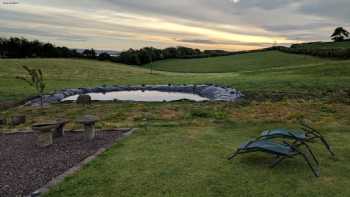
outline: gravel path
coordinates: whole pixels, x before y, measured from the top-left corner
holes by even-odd
[[[36,135],[33,133],[0,134],[0,197],[15,196],[20,196],[27,195],[44,185],[53,178],[63,173],[89,156],[98,151],[98,149],[108,147],[114,143],[116,139],[120,137],[122,133],[119,131],[109,131],[107,132],[98,132],[95,140],[91,141],[85,140],[83,133],[79,132],[71,133],[66,133],[65,137],[55,139],[53,145],[47,148],[40,148],[35,145],[36,139]]]

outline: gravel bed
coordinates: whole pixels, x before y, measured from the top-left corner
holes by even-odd
[[[36,135],[32,133],[0,134],[0,197],[15,196],[22,196],[27,195],[44,185],[54,178],[82,161],[89,156],[94,154],[101,148],[109,147],[122,135],[121,131],[102,131],[97,133],[96,139],[92,141],[86,140],[82,132],[69,132],[63,137],[54,139],[54,143],[52,146],[45,148],[36,147]]]

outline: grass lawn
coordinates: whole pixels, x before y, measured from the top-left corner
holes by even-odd
[[[47,86],[47,91],[57,90],[65,88],[82,87],[93,87],[104,84],[122,85],[149,84],[166,84],[170,83],[175,84],[192,83],[196,84],[211,83],[230,86],[238,89],[242,91],[265,92],[281,91],[288,92],[297,92],[306,93],[310,92],[322,96],[324,92],[333,91],[342,91],[350,87],[350,60],[342,61],[322,59],[305,56],[295,55],[276,52],[268,52],[254,55],[248,54],[233,56],[191,60],[168,60],[177,62],[179,68],[186,68],[184,62],[191,61],[198,62],[197,67],[201,70],[211,69],[215,70],[218,65],[222,64],[222,71],[227,73],[176,73],[157,71],[153,74],[147,69],[106,62],[88,60],[70,59],[0,59],[0,101],[11,100],[17,100],[34,95],[34,91],[23,82],[14,78],[25,73],[21,66],[26,65],[33,68],[41,68],[45,75]],[[171,66],[163,65],[171,71]],[[159,62],[160,65],[167,62]],[[189,69],[194,68],[189,66]]]
[[[27,114],[27,123],[16,128],[21,129],[28,128],[34,123],[49,121],[61,117],[73,120],[84,114],[97,115],[101,120],[96,127],[101,128],[130,127],[139,129],[135,134],[115,145],[77,173],[67,179],[48,193],[48,197],[65,196],[204,196],[267,196],[316,196],[350,196],[350,154],[350,132],[349,103],[324,97],[331,92],[341,92],[335,97],[349,99],[350,75],[350,60],[330,60],[282,53],[272,52],[192,60],[169,60],[156,63],[167,71],[157,71],[151,75],[148,69],[137,67],[98,61],[73,59],[0,59],[0,101],[19,100],[35,93],[21,81],[14,78],[24,73],[20,65],[42,69],[46,77],[48,91],[76,87],[88,87],[106,84],[128,85],[137,84],[155,84],[212,83],[231,86],[245,92],[269,92],[282,91],[288,94],[299,93],[301,97],[285,99],[277,102],[211,103],[175,102],[171,103],[121,103],[115,102],[95,103],[88,108],[73,104],[60,104],[41,109],[23,106],[0,112],[0,116],[8,116],[16,114]],[[258,135],[261,130],[282,127],[297,127],[297,121],[300,117],[310,119],[330,141],[337,155],[337,160],[331,159],[322,145],[316,144],[312,145],[321,163],[321,178],[315,178],[302,158],[290,159],[273,169],[268,167],[274,159],[270,156],[263,154],[244,155],[232,161],[226,160],[230,153],[242,143]],[[314,97],[304,100],[302,94],[313,93]],[[80,128],[73,121],[66,128]],[[12,128],[2,128],[0,131],[7,131]],[[185,70],[196,73],[180,73]]]
[[[49,120],[57,117],[64,116],[73,120],[80,114],[95,114],[101,118],[98,128],[131,127],[136,127],[140,128],[134,135],[114,146],[75,175],[66,179],[63,183],[53,189],[47,196],[51,197],[60,196],[211,196],[327,196],[349,196],[350,173],[345,173],[350,170],[350,159],[349,154],[350,132],[349,105],[313,100],[288,100],[280,102],[262,102],[245,105],[222,103],[194,103],[186,102],[164,103],[95,103],[92,107],[86,108],[73,104],[54,105],[41,111],[36,108],[22,107],[6,111],[7,115],[18,113],[29,115],[27,126],[34,122]],[[321,163],[321,178],[315,178],[302,158],[287,160],[272,170],[268,167],[274,159],[270,156],[262,153],[243,155],[232,161],[227,161],[226,157],[240,144],[258,135],[261,130],[279,127],[297,127],[296,120],[305,117],[309,118],[330,141],[337,155],[337,161],[332,160],[322,145],[316,144],[312,145]],[[74,123],[70,123],[67,128],[78,128]]]

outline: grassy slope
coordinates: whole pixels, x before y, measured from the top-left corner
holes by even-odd
[[[186,83],[212,83],[231,86],[243,91],[262,91],[313,92],[323,92],[329,90],[333,90],[342,89],[350,87],[350,61],[336,61],[273,52],[266,54],[257,54],[261,61],[251,60],[256,64],[248,67],[246,55],[195,60],[190,61],[202,61],[207,60],[213,64],[207,64],[207,67],[215,67],[215,62],[227,62],[226,58],[230,58],[237,63],[237,72],[229,73],[199,73],[195,74],[183,73],[156,72],[151,75],[148,70],[140,68],[106,62],[87,60],[57,59],[0,59],[0,101],[12,99],[21,99],[27,96],[33,95],[34,91],[21,81],[14,79],[18,75],[24,75],[21,65],[26,65],[35,68],[41,68],[45,74],[47,82],[47,91],[49,91],[72,87],[84,87],[95,86],[105,84],[162,84],[175,83],[179,84]],[[246,66],[239,66],[238,62],[236,58],[242,61]],[[275,54],[281,54],[284,58]]]
[[[157,70],[185,73],[222,73],[231,72],[254,71],[260,69],[276,67],[298,66],[305,65],[309,65],[323,63],[328,62],[325,60],[309,56],[297,55],[284,53],[276,51],[269,51],[267,52],[260,52],[229,56],[221,57],[208,58],[198,59],[173,59],[161,61],[158,61],[146,66],[147,68],[152,67]]]
[[[244,197],[257,196],[303,196],[307,197],[320,196],[350,196],[350,173],[345,173],[350,170],[349,144],[350,140],[350,121],[348,116],[349,106],[347,105],[314,101],[290,100],[285,102],[272,103],[268,102],[251,104],[246,106],[223,103],[188,103],[190,102],[143,104],[121,103],[95,104],[88,108],[71,104],[55,105],[40,112],[35,108],[25,107],[9,111],[8,114],[17,113],[28,115],[28,127],[33,122],[49,120],[55,117],[62,116],[73,120],[81,114],[97,114],[101,119],[97,126],[105,128],[124,127],[136,127],[141,128],[129,138],[117,144],[74,176],[66,179],[64,183],[55,188],[48,196],[148,196],[153,197],[162,196],[240,196]],[[332,160],[322,146],[316,143],[312,146],[321,162],[321,178],[315,178],[301,157],[285,161],[272,170],[268,167],[274,158],[263,153],[247,155],[243,155],[232,161],[226,161],[227,156],[240,144],[258,135],[260,131],[264,129],[284,127],[299,127],[295,124],[296,119],[302,117],[309,117],[329,140],[337,155],[337,161]],[[80,128],[72,120],[67,128]]]

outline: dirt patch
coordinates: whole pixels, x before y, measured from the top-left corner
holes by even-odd
[[[161,119],[166,120],[175,120],[179,119],[179,116],[180,118],[182,114],[179,111],[175,109],[170,109],[164,108],[166,109],[160,109],[159,113],[161,118]]]
[[[44,185],[57,176],[63,173],[100,149],[110,147],[118,138],[122,136],[122,131],[104,131],[98,133],[95,140],[88,142],[82,132],[68,132],[65,137],[55,139],[53,145],[47,148],[40,148],[35,144],[36,140],[36,135],[33,133],[0,134],[0,197],[13,196],[22,196],[27,195]]]

